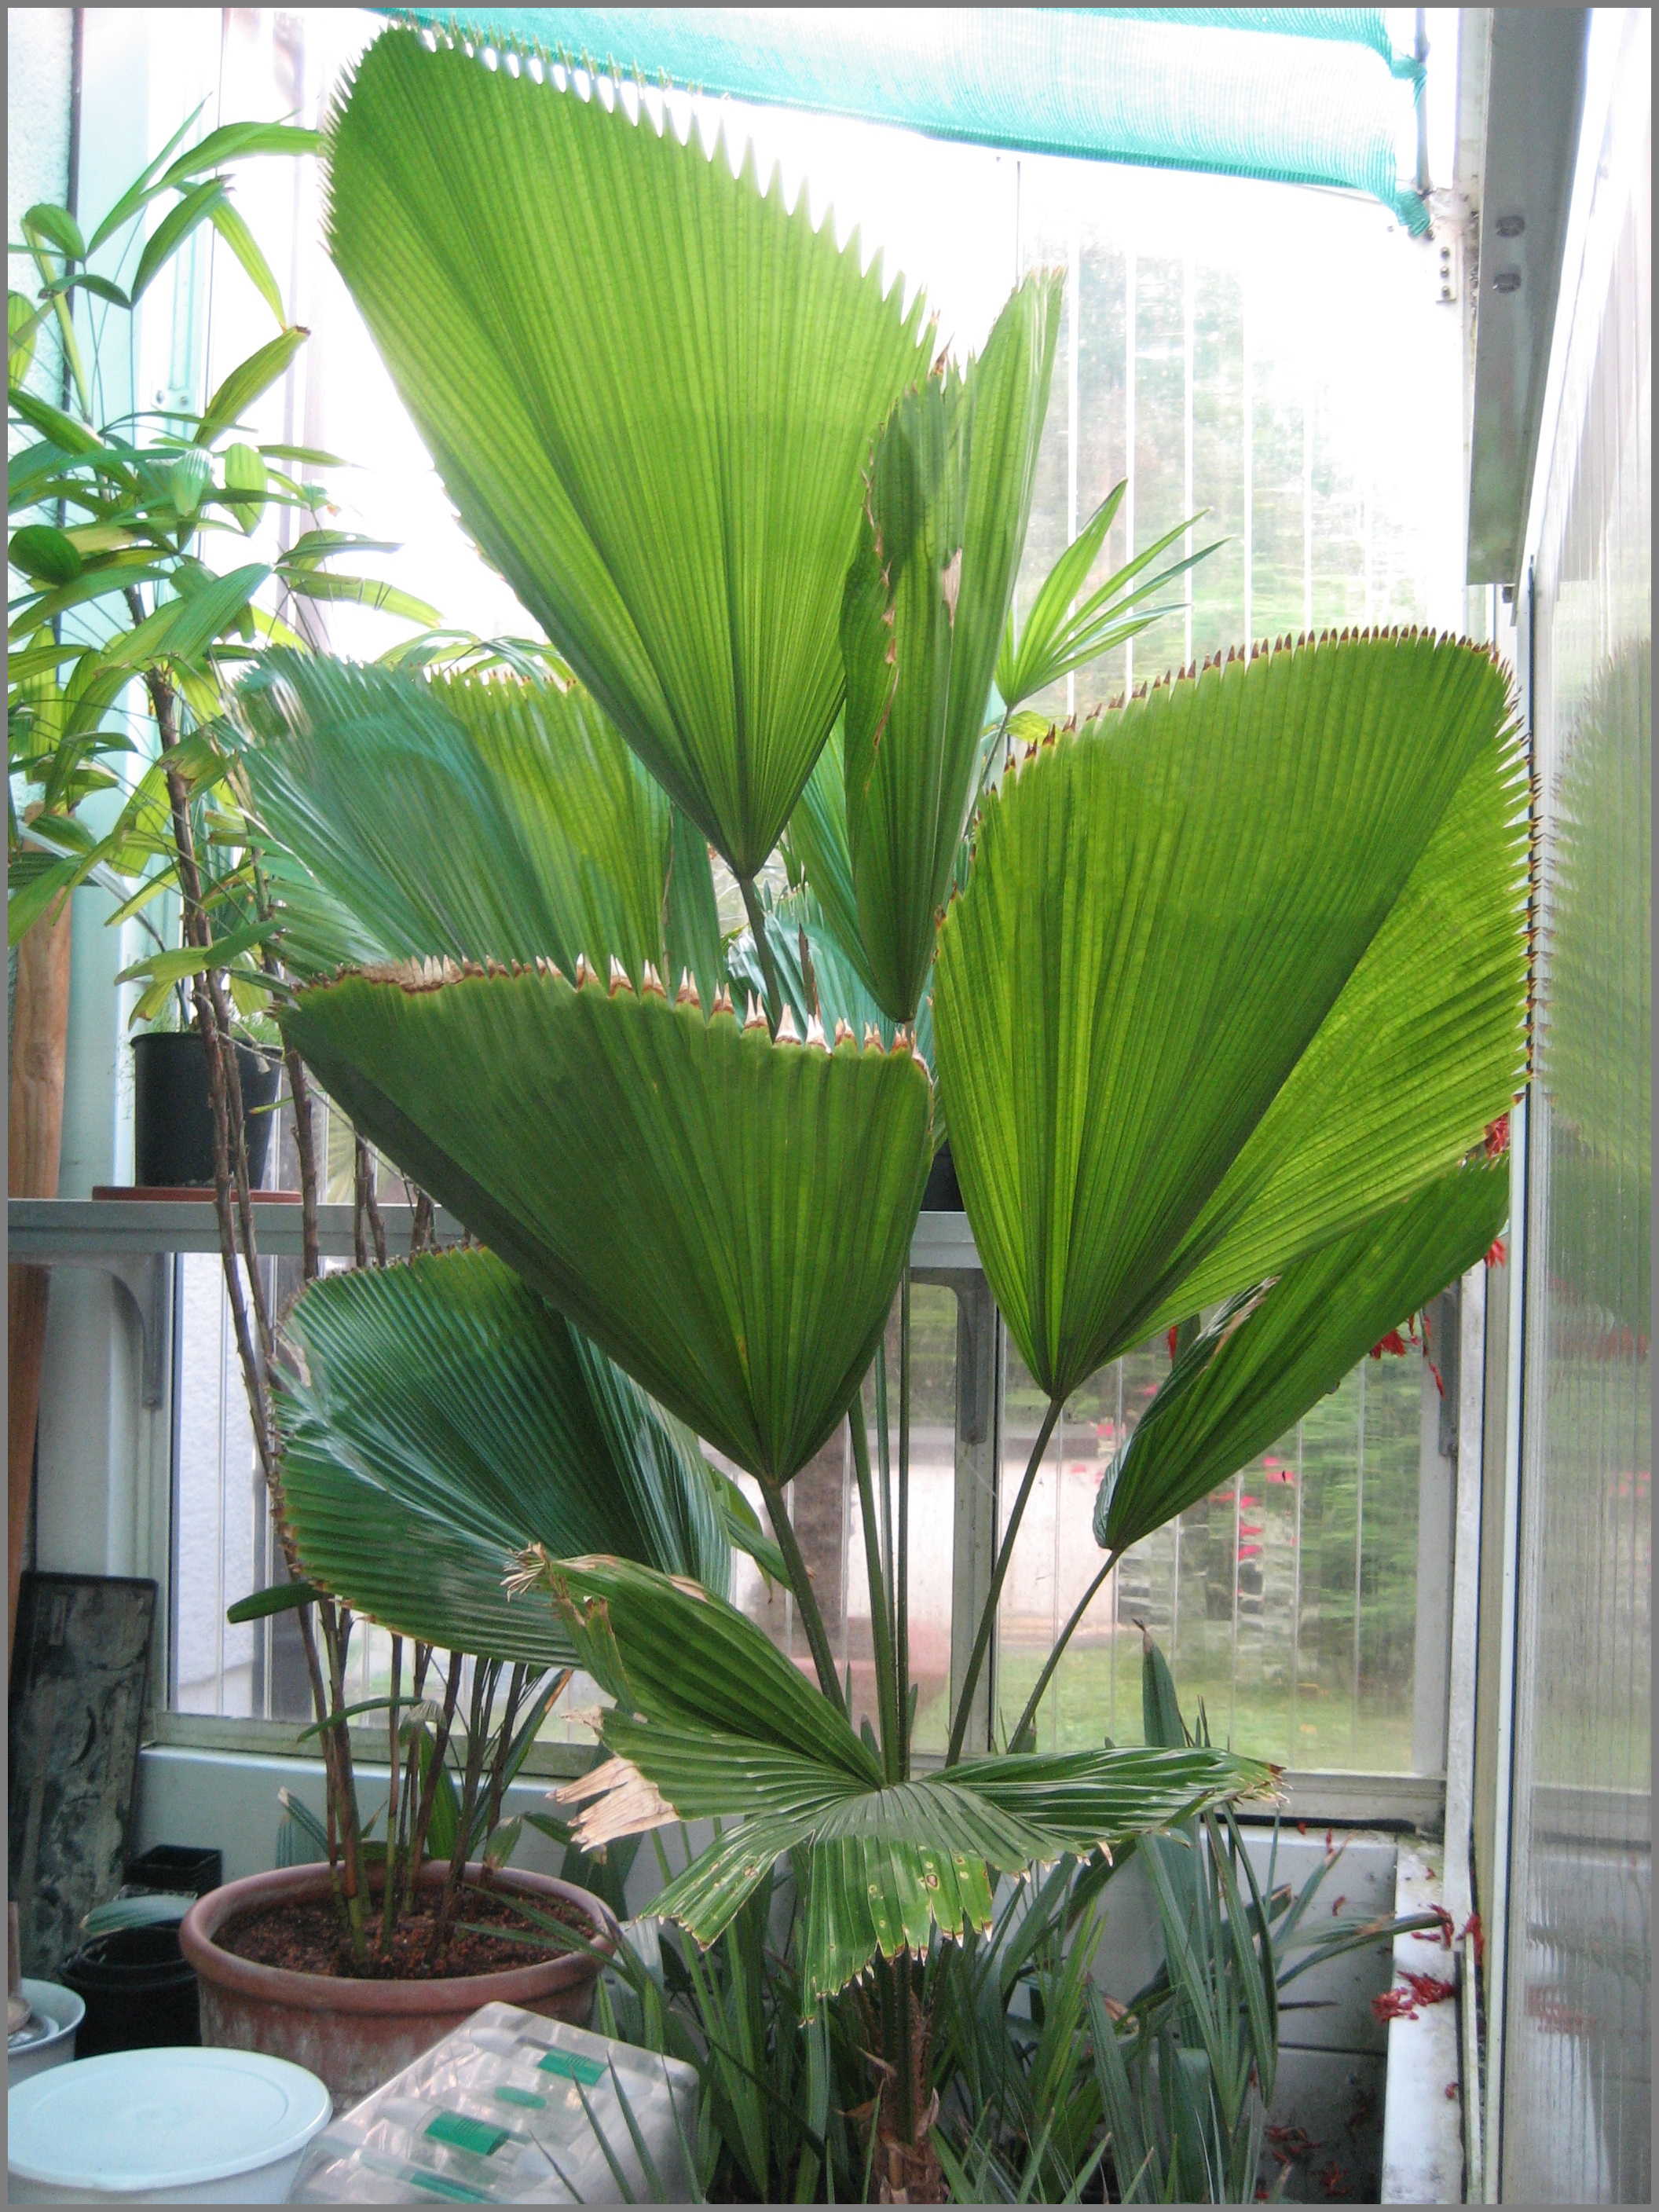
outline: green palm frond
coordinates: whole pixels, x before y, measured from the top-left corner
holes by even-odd
[[[664,958],[663,909],[670,842],[670,805],[585,692],[500,675],[422,676],[404,670],[273,650],[240,693],[244,766],[272,850],[271,876],[294,915],[297,948],[313,972],[346,962],[434,957],[475,960],[619,958],[635,980]]]
[[[941,929],[934,1006],[941,1091],[965,1203],[992,1290],[1032,1373],[1056,1401],[1154,1328],[1261,1280],[1455,1164],[1510,1103],[1524,1067],[1525,782],[1509,731],[1504,679],[1486,650],[1409,633],[1323,641],[1205,668],[1036,750],[985,805],[971,878]]]
[[[1095,1512],[1095,1537],[1103,1548],[1119,1553],[1169,1522],[1277,1442],[1391,1329],[1480,1261],[1500,1231],[1510,1205],[1507,1164],[1467,1165],[1423,1187],[1416,1195],[1291,1264],[1267,1287],[1239,1294],[1182,1352],[1102,1481]]]
[[[1010,616],[996,665],[996,689],[1009,709],[1138,635],[1168,613],[1178,611],[1178,603],[1149,609],[1143,604],[1226,542],[1219,539],[1147,576],[1145,572],[1203,517],[1193,515],[1146,547],[1077,603],[1127,491],[1127,478],[1110,492],[1045,577],[1018,631]]]
[[[587,1559],[555,1563],[545,1575],[585,1665],[618,1702],[601,1724],[611,1759],[560,1793],[569,1802],[592,1800],[575,1832],[589,1847],[678,1819],[743,1815],[743,1826],[700,1856],[656,1900],[706,1946],[724,1929],[785,1850],[799,1853],[805,1904],[798,1958],[808,2005],[863,1972],[874,1959],[990,1925],[991,1873],[1106,1849],[1235,1797],[1270,1789],[1272,1769],[1212,1748],[1114,1750],[971,1760],[905,1782],[884,1782],[878,1762],[840,1714],[743,1614],[706,1592],[618,1559]]]
[[[844,746],[848,848],[860,936],[880,1004],[896,1020],[915,1018],[932,964],[937,919],[949,892],[978,783],[981,749],[996,659],[1008,616],[1028,519],[1061,306],[1060,279],[1042,276],[1022,284],[998,319],[981,356],[965,370],[932,378],[902,400],[875,442],[864,528],[848,580],[841,631],[848,685]]]
[[[742,1028],[730,1011],[670,1004],[653,976],[637,996],[618,973],[610,988],[580,967],[574,984],[553,970],[462,970],[434,967],[349,975],[304,990],[284,1021],[286,1033],[360,1128],[666,1407],[750,1472],[781,1483],[805,1464],[842,1415],[878,1340],[907,1252],[929,1159],[931,1082],[910,1050],[771,1041],[761,1019]]]
[[[328,133],[331,249],[465,525],[647,764],[743,878],[753,877],[775,842],[841,703],[837,623],[869,440],[906,386],[927,374],[932,332],[873,268],[753,171],[603,101],[394,29],[364,55]]]
[[[538,1545],[554,1558],[603,1547],[724,1589],[730,1553],[712,1473],[686,1434],[493,1255],[461,1249],[378,1269],[325,1275],[307,1286],[283,1323],[303,1362],[302,1377],[285,1380],[278,1395],[286,1517],[309,1576],[369,1619],[450,1649],[545,1665],[570,1660],[573,1650],[544,1605],[508,1598],[502,1582],[523,1553]]]

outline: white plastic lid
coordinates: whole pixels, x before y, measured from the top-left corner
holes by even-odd
[[[240,2050],[164,2046],[111,2053],[46,2070],[19,2083],[9,2094],[8,2164],[16,2178],[59,2187],[118,2193],[189,2186],[232,2178],[301,2150],[331,2116],[331,2094],[316,2075],[284,2060]]]

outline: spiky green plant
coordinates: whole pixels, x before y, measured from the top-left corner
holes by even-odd
[[[1042,279],[1017,291],[977,362],[933,368],[921,313],[746,167],[547,74],[392,30],[364,58],[330,125],[331,245],[465,521],[575,671],[580,690],[495,682],[483,692],[270,660],[246,716],[246,771],[300,933],[356,964],[308,983],[283,1013],[284,1033],[364,1130],[530,1286],[471,1362],[435,1355],[466,1323],[461,1273],[438,1263],[419,1301],[384,1274],[327,1311],[350,1403],[290,1398],[298,1541],[327,1588],[464,1650],[569,1648],[609,1694],[603,1763],[566,1792],[590,1848],[687,1819],[737,1820],[674,1878],[659,1902],[700,1946],[728,1942],[787,1857],[799,1887],[788,1973],[809,2020],[855,2016],[876,2063],[865,2137],[888,2193],[937,2191],[933,1966],[993,1929],[996,1875],[1109,1864],[1106,1852],[1273,1787],[1269,1767],[1205,1743],[1036,1753],[1027,1714],[1008,1746],[975,1734],[978,1686],[1024,1510],[1066,1396],[1123,1348],[1216,1304],[1102,1495],[1105,1564],[1279,1432],[1387,1326],[1480,1257],[1503,1216],[1503,1176],[1464,1165],[1523,1072],[1525,792],[1502,673],[1482,648],[1411,632],[1301,640],[1214,661],[1022,750],[1015,706],[1141,592],[1142,562],[1070,615],[1103,529],[1097,515],[1015,638],[1009,612],[1046,393],[1055,295]],[[863,1389],[902,1274],[929,1159],[946,1118],[978,1253],[1012,1336],[1050,1402],[1007,1518],[940,1766],[915,1757],[908,1650],[908,1405],[872,1460]],[[717,1589],[574,1538],[562,1486],[607,1524],[688,1487],[674,1430],[639,1459],[616,1419],[580,1472],[536,1437],[566,1389],[571,1433],[616,1369],[757,1480],[818,1678],[806,1680]],[[869,1576],[879,1725],[855,1729],[788,1507],[792,1478],[848,1422]],[[689,861],[629,756],[712,843],[743,892],[748,939],[708,941],[707,875],[690,864],[702,966],[675,950]],[[485,1364],[503,1463],[537,1470],[519,1497],[461,1449]],[[467,1571],[400,1565],[394,1529],[452,1524]],[[426,1403],[413,1437],[397,1378],[417,1373]],[[769,897],[763,872],[782,837],[790,890]],[[511,1600],[477,1576],[491,1547]]]

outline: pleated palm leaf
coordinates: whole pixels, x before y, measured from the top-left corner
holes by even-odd
[[[314,975],[343,964],[429,956],[477,960],[617,958],[637,982],[648,963],[663,969],[711,898],[706,847],[672,840],[670,802],[583,690],[498,674],[423,677],[410,671],[273,650],[238,693],[243,764],[266,842],[266,866],[284,908],[284,946],[291,967]]]
[[[1101,1749],[1050,1758],[974,1759],[908,1781],[894,1781],[830,1699],[817,1694],[751,1621],[707,1591],[612,1558],[526,1563],[526,1583],[551,1591],[585,1666],[617,1701],[601,1724],[612,1759],[560,1793],[567,1802],[592,1802],[577,1826],[578,1838],[593,1846],[674,1820],[743,1814],[743,1826],[702,1853],[660,1896],[657,1906],[706,1944],[715,1940],[786,1850],[799,1853],[805,1880],[799,1967],[809,2005],[866,1972],[877,1955],[924,1954],[934,1941],[990,1925],[993,1871],[1015,1873],[1069,1856],[1087,1856],[1237,1796],[1271,1793],[1272,1768],[1220,1750]]]
[[[841,704],[837,626],[870,441],[905,388],[926,375],[933,339],[921,314],[797,204],[714,152],[593,94],[557,89],[537,57],[493,69],[454,46],[393,30],[361,61],[328,132],[331,250],[465,524],[647,765],[744,880],[753,878],[775,844]]]
[[[688,1436],[492,1254],[465,1249],[376,1269],[320,1276],[301,1292],[283,1321],[303,1369],[279,1391],[285,1514],[308,1578],[383,1626],[452,1649],[541,1666],[571,1663],[576,1653],[562,1625],[544,1604],[512,1601],[503,1584],[517,1555],[538,1544],[556,1557],[598,1547],[724,1591],[730,1565],[726,1521],[714,1474]]]
[[[1076,732],[1036,747],[982,811],[972,876],[942,926],[935,1008],[940,1079],[965,1203],[998,1304],[1032,1373],[1054,1401],[1158,1327],[1255,1284],[1453,1166],[1510,1102],[1524,1073],[1526,786],[1502,673],[1485,649],[1408,632],[1311,641],[1238,659],[1158,686]]]
[[[580,964],[573,979],[551,968],[459,968],[438,964],[348,975],[301,992],[285,1031],[360,1127],[665,1406],[769,1486],[787,1481],[838,1422],[875,1349],[906,1256],[929,1161],[931,1083],[908,1043],[772,1040],[757,1011],[741,1026],[728,1004],[671,1003],[653,973],[636,994],[618,966],[608,984]]]

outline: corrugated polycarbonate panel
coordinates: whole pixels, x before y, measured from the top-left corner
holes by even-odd
[[[1501,2168],[1503,2200],[1631,2204],[1650,2197],[1650,1731],[1649,814],[1650,714],[1650,27],[1647,10],[1627,11],[1607,113],[1585,117],[1600,142],[1582,272],[1571,313],[1561,409],[1548,453],[1534,573],[1533,710],[1545,832],[1538,1077],[1529,1112],[1520,1569]]]

